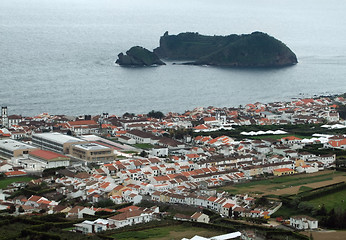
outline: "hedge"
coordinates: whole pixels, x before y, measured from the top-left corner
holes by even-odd
[[[60,236],[59,236],[55,234],[40,232],[29,229],[25,229],[21,231],[21,236],[24,237],[30,236],[31,237],[30,239],[50,240],[61,240]]]
[[[316,189],[312,189],[316,191],[309,191],[307,194],[306,192],[299,195],[298,193],[298,197],[299,197],[301,201],[307,201],[323,196],[340,191],[344,190],[346,188],[346,184],[345,182],[341,182],[339,183],[330,185]]]

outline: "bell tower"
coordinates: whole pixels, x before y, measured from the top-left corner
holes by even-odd
[[[9,124],[8,117],[7,107],[1,107],[1,111],[2,123],[3,127],[8,128]]]

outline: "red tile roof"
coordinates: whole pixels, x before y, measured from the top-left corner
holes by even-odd
[[[27,173],[23,171],[8,171],[10,172],[5,172],[5,175],[8,176],[13,176],[26,175]]]
[[[85,125],[96,125],[97,123],[93,120],[80,120],[78,121],[70,121],[68,122],[70,126],[74,126]]]
[[[41,158],[42,159],[49,160],[61,158],[68,158],[67,156],[53,152],[45,150],[36,150],[29,152],[29,156],[30,155]]]
[[[278,169],[274,169],[274,171],[279,172],[284,172],[293,171],[293,169],[287,168],[280,168]]]

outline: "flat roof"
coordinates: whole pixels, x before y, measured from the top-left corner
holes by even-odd
[[[87,143],[83,144],[77,144],[73,146],[87,151],[94,150],[108,150],[106,149],[112,150],[111,148],[95,143]]]
[[[36,149],[37,147],[32,146],[28,144],[14,140],[8,139],[4,139],[6,140],[0,140],[0,148],[5,149],[11,151],[13,151],[21,149]]]
[[[43,133],[35,134],[32,136],[37,136],[41,138],[55,142],[61,144],[76,142],[82,142],[84,141],[80,139],[72,136],[66,135],[56,132],[50,132],[48,133]]]

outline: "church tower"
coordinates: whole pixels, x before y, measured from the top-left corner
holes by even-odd
[[[2,121],[2,125],[3,127],[8,128],[9,124],[8,118],[7,107],[1,107],[1,113]]]

